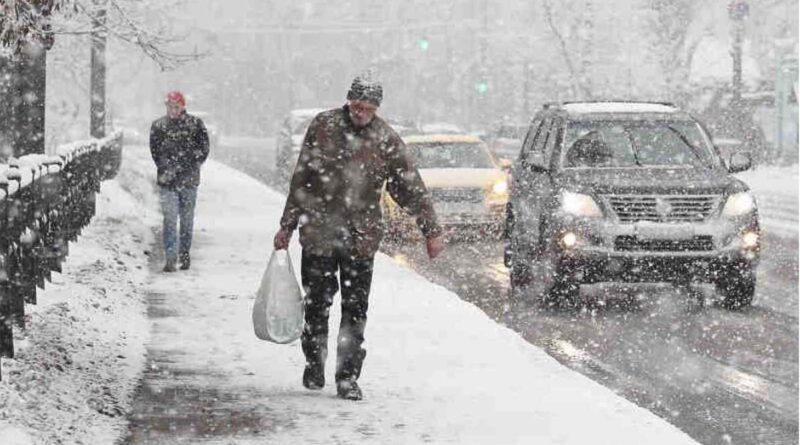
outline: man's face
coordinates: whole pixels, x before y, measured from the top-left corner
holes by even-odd
[[[167,101],[166,103],[167,113],[170,118],[175,119],[181,116],[185,110],[185,106],[179,102],[175,102]]]
[[[351,100],[348,105],[350,117],[355,126],[359,128],[362,128],[368,125],[374,118],[378,107],[368,102],[357,100]]]

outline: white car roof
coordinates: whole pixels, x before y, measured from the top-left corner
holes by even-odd
[[[425,134],[423,135],[411,135],[403,137],[403,139],[406,144],[414,144],[437,143],[443,144],[462,143],[482,143],[482,140],[475,136],[463,134]]]
[[[640,102],[585,102],[581,103],[568,103],[563,105],[562,109],[567,112],[573,114],[612,113],[677,113],[680,111],[677,107],[667,104]]]
[[[309,108],[307,109],[297,109],[291,110],[290,114],[296,118],[302,118],[313,117],[326,110],[323,108]]]
[[[463,131],[458,125],[450,123],[442,122],[436,122],[432,123],[428,123],[421,125],[421,130],[425,133],[463,133]]]

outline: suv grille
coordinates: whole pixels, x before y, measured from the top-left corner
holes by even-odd
[[[484,201],[484,191],[480,188],[431,188],[429,191],[433,202],[458,202],[479,203]]]
[[[670,252],[703,251],[710,251],[714,249],[712,236],[696,236],[690,239],[682,240],[641,240],[633,236],[620,236],[615,239],[614,248],[617,251],[631,251]]]
[[[639,221],[664,222],[701,222],[707,219],[718,206],[720,201],[720,195],[607,195],[606,199],[609,206],[617,216],[622,223],[633,223]]]

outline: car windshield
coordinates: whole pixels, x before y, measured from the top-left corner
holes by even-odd
[[[485,145],[482,143],[459,143],[428,142],[424,143],[413,143],[408,145],[418,164],[418,168],[424,169],[443,168],[494,168],[494,165]]]
[[[527,127],[517,126],[503,125],[498,129],[496,137],[498,138],[517,139],[522,139],[522,138],[527,130]]]
[[[667,120],[639,121],[617,120],[600,120],[598,121],[572,121],[567,126],[562,162],[565,167],[619,168],[632,167],[682,167],[691,168],[704,167],[709,168],[714,165],[714,159],[709,142],[697,123],[689,121]]]

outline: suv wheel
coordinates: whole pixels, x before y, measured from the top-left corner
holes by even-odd
[[[532,269],[533,261],[529,252],[524,252],[522,246],[513,237],[509,237],[508,242],[504,250],[504,264],[509,270],[510,292],[509,294],[511,299],[517,302],[527,301],[532,293],[530,288],[533,281],[533,273]]]
[[[510,273],[510,298],[517,302],[526,301],[550,307],[576,307],[579,302],[579,296],[580,284],[559,271],[551,256],[545,253],[532,259],[521,260],[518,252],[514,252]]]
[[[546,285],[540,278],[538,274],[540,268],[538,263],[538,259],[520,255],[520,251],[516,251],[513,255],[513,259],[510,266],[509,276],[510,286],[509,296],[511,303],[521,307],[540,306],[544,302],[546,293]]]
[[[545,303],[551,306],[572,308],[578,306],[580,293],[580,285],[577,283],[563,277],[559,277],[547,291],[546,296]]]
[[[756,278],[751,266],[747,264],[737,264],[719,275],[715,281],[715,286],[717,290],[724,298],[722,304],[723,307],[733,310],[742,309],[751,305],[754,296],[756,284]]]
[[[531,273],[530,268],[526,265],[520,263],[520,261],[514,261],[510,266],[510,283],[512,288],[516,288],[525,287],[530,284],[531,280]]]

